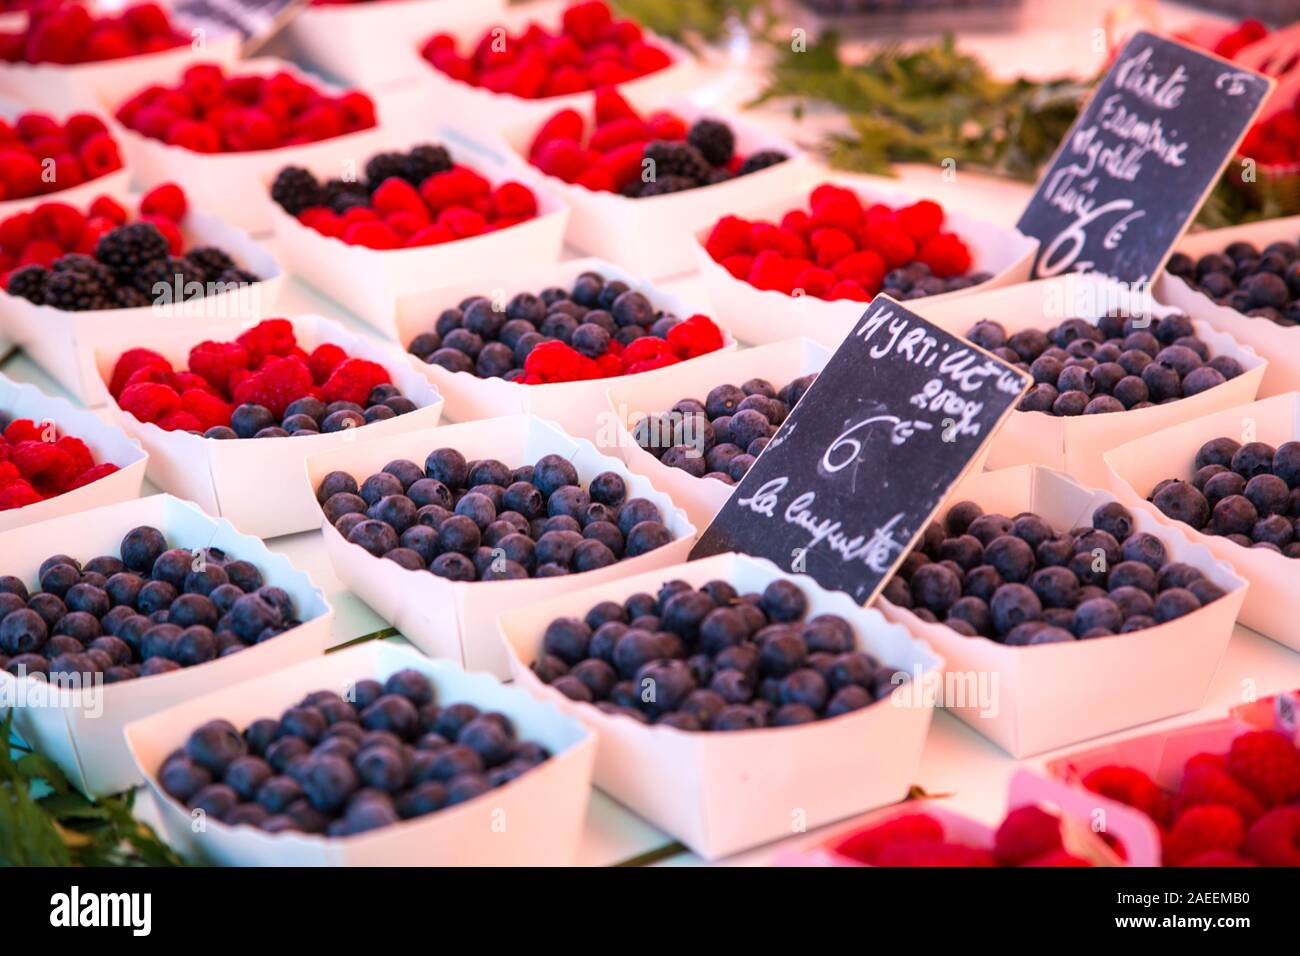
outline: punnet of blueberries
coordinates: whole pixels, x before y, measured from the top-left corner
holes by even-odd
[[[1292,558],[1300,558],[1300,441],[1288,441],[1275,448],[1259,440],[1243,444],[1225,436],[1206,441],[1196,453],[1192,480],[1166,479],[1156,485],[1148,499],[1165,515],[1208,535],[1224,537],[1243,547],[1271,550]]]
[[[966,334],[967,339],[1031,374],[1034,383],[1018,405],[1019,410],[1043,412],[1057,417],[1113,413],[1150,407],[1197,395],[1244,373],[1239,361],[1228,355],[1212,356],[1207,344],[1197,335],[1189,317],[1175,313],[1161,318],[1104,316],[1094,322],[1080,318],[1071,318],[1046,331],[1027,329],[1009,335],[999,322],[981,319]]]
[[[1167,272],[1179,277],[1218,303],[1250,316],[1267,320],[1284,327],[1300,325],[1300,265],[1297,242],[1276,241],[1260,249],[1247,241],[1236,241],[1228,245],[1222,252],[1206,254],[1195,260],[1183,253],[1173,253],[1167,265]]]
[[[425,570],[454,581],[493,581],[556,576],[599,569],[647,553],[674,540],[657,505],[645,498],[628,498],[627,484],[616,472],[601,472],[584,488],[572,463],[561,455],[547,454],[534,464],[512,468],[495,459],[468,460],[454,448],[438,448],[428,455],[422,467],[408,460],[394,460],[358,485],[353,475],[338,470],[325,476],[317,487],[316,496],[328,521],[351,543],[411,570]]]
[[[1096,638],[1137,631],[1180,618],[1223,596],[1225,592],[1190,564],[1170,560],[1165,544],[1153,534],[1135,531],[1132,514],[1116,501],[1095,508],[1089,525],[1060,531],[1036,514],[1026,511],[1012,517],[986,512],[975,502],[962,501],[949,508],[941,525],[933,521],[882,592],[882,598],[928,622],[941,622],[964,636],[985,637],[1010,646],[1034,645]]]
[[[888,696],[906,676],[860,650],[853,626],[840,615],[823,614],[808,618],[808,599],[798,585],[778,578],[761,592],[741,593],[727,581],[713,580],[697,589],[683,580],[669,580],[654,595],[637,592],[622,602],[601,601],[581,619],[564,616],[547,624],[539,655],[529,666],[538,679],[575,701],[591,703],[606,713],[624,715],[642,723],[667,725],[685,731],[732,731],[805,724],[858,710]]]
[[[294,832],[343,837],[371,831],[466,802],[506,784],[547,760],[551,754],[538,743],[520,740],[508,716],[464,702],[439,703],[429,677],[408,668],[394,673],[384,681],[361,679],[341,693],[324,689],[309,694],[279,716],[254,720],[242,732],[226,719],[213,719],[193,730],[184,746],[168,756],[157,773],[162,789],[192,811],[199,810],[229,825],[245,824],[270,833]]]
[[[113,683],[170,672],[233,654],[275,637],[300,623],[292,596],[280,587],[266,585],[257,567],[214,548],[197,551],[169,547],[164,535],[156,528],[143,526],[132,529],[122,540],[118,556],[97,556],[84,563],[64,554],[53,555],[40,564],[38,590],[30,591],[25,581],[13,576],[0,576],[0,662],[9,673],[67,679],[77,675]]]
[[[633,437],[639,446],[668,466],[682,470],[695,477],[712,478],[727,484],[738,483],[816,378],[816,372],[798,378],[778,389],[769,381],[757,377],[738,385],[722,384],[709,391],[703,402],[693,398],[680,399],[667,413],[645,416],[633,425]]]

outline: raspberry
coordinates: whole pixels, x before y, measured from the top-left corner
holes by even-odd
[[[1026,860],[1018,865],[1025,867],[1036,867],[1069,868],[1092,867],[1091,863],[1064,850],[1060,849]]]
[[[810,252],[807,242],[798,234],[786,231],[770,223],[759,222],[752,225],[750,232],[748,249],[756,253],[767,250],[776,251],[789,258],[806,258]]]
[[[95,462],[89,449],[83,441],[73,436],[62,436],[55,443],[55,447],[67,454],[72,460],[75,466],[75,474],[79,474],[94,466]]]
[[[1258,864],[1231,851],[1217,849],[1200,852],[1188,858],[1185,865],[1189,867],[1252,867]]]
[[[847,300],[863,302],[871,301],[872,294],[867,292],[858,282],[851,280],[839,280],[831,290],[827,298],[834,300]]]
[[[409,183],[402,179],[394,177],[385,180],[376,188],[371,197],[371,206],[382,215],[398,212],[411,212],[427,220],[428,210],[416,189]]]
[[[365,406],[370,392],[375,386],[392,382],[390,374],[382,365],[363,359],[349,358],[335,367],[321,388],[323,400],[328,403],[336,401],[350,401]]]
[[[472,209],[455,206],[444,208],[438,215],[436,224],[446,226],[459,238],[466,238],[479,235],[485,231],[487,223],[483,216]]]
[[[555,141],[565,141],[577,144],[583,139],[585,128],[584,120],[576,110],[567,109],[559,111],[546,120],[535,135],[529,150],[529,160],[535,160],[544,146]]]
[[[23,480],[16,467],[11,462],[7,460],[8,450],[8,445],[0,447],[0,451],[4,452],[0,459],[0,489],[17,481]]]
[[[597,159],[596,154],[589,152],[576,142],[565,140],[553,140],[540,147],[534,164],[545,173],[571,183],[575,179]]]
[[[429,177],[420,187],[421,196],[434,212],[451,205],[469,205],[476,197],[489,195],[490,189],[490,182],[469,168],[458,166],[446,172]]]
[[[237,369],[247,369],[250,363],[250,357],[247,347],[237,342],[219,342],[208,340],[200,343],[192,348],[188,357],[188,369],[202,378],[216,389],[225,390],[228,386],[231,374]]]
[[[155,366],[171,370],[171,364],[159,353],[143,348],[133,348],[122,353],[117,360],[112,373],[109,387],[110,393],[114,398],[119,398],[128,381],[135,372],[147,366]]]
[[[594,97],[594,106],[595,122],[599,126],[621,119],[628,119],[641,120],[637,113],[615,87],[607,86],[596,89]]]
[[[882,850],[877,859],[876,865],[884,867],[991,867],[997,865],[990,851],[961,845],[941,842],[922,841],[891,843]]]
[[[63,249],[68,249],[75,245],[85,225],[86,217],[77,209],[65,203],[59,202],[45,202],[33,209],[32,229],[33,237],[37,239],[47,239],[56,243]]]
[[[261,322],[238,337],[237,342],[247,350],[250,366],[260,365],[268,355],[284,356],[297,344],[292,325],[287,319],[269,319]]]
[[[190,371],[181,371],[172,373],[170,384],[180,394],[192,389],[196,389],[220,397],[216,388],[204,378]]]
[[[68,487],[68,491],[74,491],[102,478],[106,478],[118,470],[116,465],[110,461],[106,461],[87,469],[77,476]]]
[[[453,241],[457,238],[446,226],[434,224],[434,225],[426,226],[412,234],[406,241],[404,245],[408,247],[430,246]]]
[[[757,289],[790,293],[794,287],[796,274],[793,274],[787,260],[779,253],[769,249],[755,255],[747,281]]]
[[[723,217],[716,222],[705,242],[705,247],[711,258],[720,262],[727,257],[750,252],[749,241],[754,224],[735,216],[728,215]]]
[[[230,405],[217,396],[199,389],[188,389],[181,394],[181,411],[191,415],[200,422],[202,431],[215,426],[229,424],[232,410]]]
[[[12,448],[12,462],[21,474],[30,484],[44,495],[57,494],[63,491],[80,470],[71,455],[48,442],[36,441],[25,441]]]
[[[4,434],[5,441],[13,446],[25,441],[42,441],[45,437],[43,426],[29,419],[19,419],[10,423],[6,428]]]
[[[814,258],[818,265],[824,268],[831,268],[838,262],[856,251],[856,245],[848,233],[834,228],[820,228],[814,230],[808,239],[814,254]]]
[[[1095,769],[1084,776],[1082,783],[1085,788],[1108,798],[1140,810],[1158,822],[1162,819],[1164,798],[1163,792],[1145,773],[1130,767],[1110,765]]]
[[[0,511],[4,511],[19,508],[42,501],[44,498],[26,480],[20,480],[9,484],[0,489]]]
[[[848,255],[836,262],[832,270],[838,278],[855,282],[870,293],[878,292],[886,270],[884,261],[877,252],[866,250]]]
[[[574,37],[584,46],[592,46],[600,39],[603,32],[612,20],[610,9],[604,0],[588,0],[588,2],[577,3],[567,8],[562,15],[562,24],[564,31]]]
[[[141,199],[140,210],[142,216],[153,215],[160,215],[175,222],[180,222],[185,216],[188,206],[187,199],[181,187],[173,183],[164,183],[147,192]]]
[[[77,157],[88,179],[97,178],[121,168],[122,163],[116,142],[107,132],[95,134],[78,148]],[[74,184],[66,182],[60,176],[59,181],[66,187]]]
[[[863,212],[861,201],[851,190],[822,186],[812,192],[811,203],[812,210],[811,222],[814,227],[833,227],[854,235],[861,226]]]
[[[14,214],[0,222],[0,249],[9,255],[18,256],[32,239],[33,225],[33,217],[31,212],[24,211]]]
[[[1186,865],[1188,860],[1202,852],[1212,850],[1236,851],[1242,844],[1245,834],[1245,827],[1239,814],[1231,807],[1219,804],[1203,804],[1190,809],[1180,816],[1164,839],[1163,856],[1165,865],[1174,866]]]
[[[99,218],[107,220],[114,226],[123,224],[127,221],[128,215],[127,210],[111,197],[105,196],[100,196],[91,203],[88,211],[90,219]],[[4,228],[0,224],[0,236]]]
[[[876,826],[850,834],[832,848],[835,853],[866,864],[874,863],[883,849],[893,842],[904,842],[913,844],[925,842],[942,843],[944,834],[943,828],[938,820],[925,814],[917,813],[896,817]]]
[[[696,314],[674,326],[667,334],[667,341],[673,352],[677,357],[684,360],[697,357],[720,349],[725,345],[721,331],[715,323],[704,315]]]
[[[928,200],[923,200],[899,209],[895,213],[895,220],[902,229],[918,242],[923,242],[938,232],[944,220],[944,211],[938,204]]]
[[[204,428],[200,420],[194,415],[178,408],[164,416],[156,423],[158,427],[166,431],[202,432]]]
[[[383,222],[372,220],[350,224],[344,231],[343,240],[348,244],[357,245],[376,250],[386,250],[398,248],[401,244],[401,240],[397,233]]]
[[[530,352],[525,361],[524,369],[527,376],[536,376],[540,383],[552,383],[576,381],[582,380],[584,376],[583,356],[571,347],[558,340],[548,340],[539,344]]]
[[[754,257],[746,254],[735,254],[721,259],[720,263],[734,278],[745,281],[753,267]]]
[[[934,274],[941,278],[945,278],[965,274],[971,268],[972,262],[969,250],[963,241],[953,233],[940,233],[925,241],[917,254],[918,259],[928,265]]]
[[[338,365],[348,358],[347,353],[340,347],[332,343],[325,343],[314,349],[308,358],[308,365],[311,371],[313,378],[317,384],[323,384]]]
[[[863,236],[863,246],[879,254],[888,269],[898,268],[908,264],[916,258],[916,245],[914,240],[895,223],[876,227],[865,232]]]
[[[1005,866],[1019,866],[1033,859],[1063,849],[1060,819],[1036,806],[1026,805],[1014,809],[1009,812],[995,834],[994,851],[999,863]]]
[[[1200,764],[1193,766],[1190,762],[1185,768],[1175,806],[1175,817],[1190,807],[1203,804],[1221,804],[1234,807],[1248,824],[1264,813],[1264,807],[1251,792],[1222,769],[1209,764]]]
[[[649,138],[654,140],[675,141],[685,140],[688,132],[687,125],[682,118],[669,111],[658,111],[648,116],[647,123]]]
[[[511,181],[501,184],[492,195],[492,209],[495,216],[501,218],[531,218],[537,214],[538,208],[536,196],[528,187],[518,182]]]
[[[143,384],[159,384],[174,390],[176,385],[174,373],[169,366],[147,365],[133,373],[126,381],[123,391],[134,385]]]
[[[1300,753],[1287,737],[1275,731],[1253,731],[1238,736],[1233,742],[1227,758],[1227,768],[1230,774],[1257,796],[1268,807],[1291,802],[1300,797]]]
[[[1271,809],[1252,824],[1246,834],[1244,845],[1245,854],[1263,866],[1300,866],[1300,808],[1285,806]]]
[[[179,407],[180,397],[172,388],[156,383],[147,382],[132,385],[124,389],[118,400],[119,406],[142,422],[155,423],[165,416]]]
[[[270,358],[258,372],[233,387],[232,398],[235,404],[256,404],[264,406],[277,418],[282,417],[285,409],[291,402],[308,393],[315,385],[306,363],[296,358]]]
[[[815,267],[809,267],[801,270],[795,279],[793,291],[799,294],[809,295],[819,298],[828,298],[832,289],[838,280],[835,274],[829,270]]]

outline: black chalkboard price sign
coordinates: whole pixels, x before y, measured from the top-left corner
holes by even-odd
[[[886,296],[877,296],[746,474],[691,552],[692,559],[735,550],[767,558],[784,568],[809,575],[828,588],[844,591],[864,605],[874,598],[952,488],[1028,388],[1029,376],[914,314]]]
[[[1275,82],[1220,58],[1146,32],[1139,32],[1125,45],[1060,146],[1017,226],[1022,232],[1041,241],[1032,272],[1035,279],[1070,272],[1096,272],[1127,283],[1143,283],[1154,278],[1228,162]]]
[[[247,57],[261,48],[304,7],[310,0],[175,0],[171,8],[185,18],[187,24],[210,30],[213,36],[237,31],[243,38],[242,54]]]

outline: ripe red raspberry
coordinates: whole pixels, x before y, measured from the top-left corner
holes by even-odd
[[[489,181],[468,167],[456,166],[450,170],[433,175],[424,181],[420,188],[420,195],[435,213],[446,206],[471,204],[475,198],[489,195],[491,186]]]
[[[670,329],[667,335],[667,341],[673,352],[677,357],[684,360],[697,357],[721,349],[725,343],[721,330],[712,320],[701,314],[695,314]]]
[[[181,411],[189,414],[199,421],[202,430],[221,425],[229,425],[232,410],[230,405],[217,396],[199,389],[190,389],[181,393]]]
[[[807,237],[813,229],[812,220],[808,213],[800,209],[787,211],[783,216],[780,223],[781,228],[787,231],[793,232],[801,236]]]
[[[801,270],[795,280],[793,292],[797,295],[802,294],[824,299],[828,298],[838,279],[833,271],[812,266]]]
[[[938,232],[944,220],[944,212],[941,206],[932,201],[924,200],[898,209],[895,214],[895,219],[900,227],[919,243],[923,242]]]
[[[993,855],[987,850],[956,844],[942,842],[923,841],[919,842],[898,842],[889,844],[878,855],[876,865],[884,867],[992,867],[997,865]]]
[[[227,389],[231,374],[237,369],[249,368],[250,356],[246,347],[238,342],[220,342],[208,340],[200,343],[192,348],[188,357],[188,369],[203,379],[214,388],[223,391]]]
[[[466,238],[476,236],[484,232],[487,224],[483,216],[472,209],[456,206],[451,206],[443,209],[437,216],[437,224],[449,228],[457,238]]]
[[[742,281],[746,281],[753,267],[754,257],[746,254],[735,254],[721,259],[720,264],[735,278]]]
[[[6,427],[4,434],[5,441],[10,445],[16,445],[25,441],[41,441],[45,439],[47,426],[43,423],[38,423],[28,419],[16,419]]]
[[[1095,769],[1084,776],[1082,783],[1085,788],[1115,801],[1138,809],[1160,823],[1163,817],[1164,794],[1151,778],[1141,771],[1130,767],[1110,765]]]
[[[109,389],[114,398],[119,398],[128,381],[135,372],[144,367],[151,366],[162,368],[171,371],[171,365],[161,354],[145,348],[133,348],[122,353],[115,364],[110,380]]]
[[[381,215],[399,212],[410,212],[428,220],[428,210],[415,187],[403,179],[392,177],[383,181],[375,190],[371,198],[371,206]]]
[[[835,853],[866,864],[873,864],[886,846],[895,842],[901,842],[914,844],[924,842],[942,843],[944,835],[942,824],[935,818],[922,813],[914,813],[897,817],[875,826],[852,833],[831,848]]]
[[[807,258],[810,252],[807,242],[798,234],[784,230],[774,224],[766,222],[757,222],[751,227],[748,245],[750,251],[757,253],[767,250],[777,251],[787,258]]]
[[[0,489],[17,481],[23,481],[21,474],[18,471],[16,466],[6,459],[0,458]]]
[[[600,40],[605,29],[610,25],[612,18],[609,6],[602,0],[587,0],[587,2],[576,3],[566,9],[562,16],[562,25],[565,32],[575,38],[584,46],[592,46]]]
[[[1268,807],[1291,802],[1300,797],[1300,752],[1286,736],[1274,731],[1253,731],[1238,736],[1233,742],[1227,758],[1227,769],[1232,776],[1249,789]]]
[[[1187,859],[1185,865],[1189,867],[1204,867],[1208,868],[1229,867],[1252,867],[1258,864],[1233,852],[1225,850],[1213,849],[1195,854]]]
[[[866,250],[853,253],[839,260],[833,267],[833,271],[839,278],[854,281],[870,293],[878,291],[886,271],[884,260],[874,251]]]
[[[578,142],[556,139],[545,143],[538,151],[534,164],[545,173],[571,183],[599,159],[599,155],[582,147]]]
[[[536,376],[538,383],[553,383],[577,381],[582,380],[584,373],[583,356],[571,347],[558,340],[548,340],[537,345],[529,354],[525,361],[524,369],[527,376]]]
[[[393,229],[383,222],[372,220],[350,224],[344,231],[343,239],[346,243],[376,250],[386,250],[398,248],[401,244],[401,239]]]
[[[1295,867],[1300,865],[1300,808],[1292,806],[1282,806],[1271,809],[1252,824],[1246,834],[1244,845],[1245,854],[1261,865]]]
[[[340,347],[332,343],[325,343],[313,350],[308,358],[308,365],[317,384],[323,384],[338,365],[348,358],[347,353]]]
[[[1063,849],[1060,819],[1036,806],[1026,805],[1014,809],[1009,812],[995,834],[994,851],[999,863],[1005,866],[1019,866],[1034,858]]]
[[[119,406],[142,422],[156,423],[165,416],[179,407],[180,397],[172,388],[162,384],[147,382],[131,385],[124,389],[118,400]]]
[[[500,185],[491,195],[493,215],[498,218],[525,219],[538,215],[538,206],[536,196],[527,186],[517,182],[510,181]]]
[[[61,249],[68,249],[75,245],[86,223],[86,218],[77,208],[61,202],[45,202],[33,209],[32,229],[33,239],[47,239],[59,245]]]
[[[734,255],[742,254],[750,252],[749,240],[754,224],[739,217],[729,215],[723,217],[716,222],[705,242],[705,247],[712,259],[720,262],[724,259]]]
[[[861,202],[857,195],[850,190],[831,186],[824,186],[814,190],[811,200],[811,224],[815,227],[833,227],[854,235],[860,229],[863,213]]]
[[[906,265],[916,258],[916,242],[896,224],[887,224],[868,230],[863,235],[863,247],[876,252],[882,259],[888,269],[898,268]]]
[[[1256,796],[1221,768],[1205,763],[1193,765],[1189,762],[1185,769],[1174,807],[1175,818],[1190,807],[1210,803],[1232,806],[1248,824],[1264,813],[1264,807]]]
[[[814,259],[821,268],[831,268],[842,259],[856,252],[856,244],[849,234],[839,229],[823,227],[813,230],[808,240],[814,254]]]
[[[39,493],[25,480],[19,480],[6,485],[0,488],[0,512],[19,508],[42,501],[44,497]]]
[[[164,416],[156,423],[158,427],[166,431],[202,432],[204,428],[200,420],[194,415],[181,409],[177,409]]]
[[[962,275],[971,269],[972,260],[968,247],[959,237],[952,233],[940,233],[926,240],[917,253],[917,258],[926,264],[936,276],[943,278]]]
[[[660,358],[667,355],[673,355],[673,350],[668,341],[655,336],[643,336],[626,345],[620,356],[625,367],[632,364]]]
[[[872,297],[858,282],[851,280],[839,280],[831,290],[827,298],[831,300],[846,300],[864,302],[870,301]]]
[[[72,482],[67,490],[71,491],[89,484],[118,471],[118,466],[110,462],[104,462],[87,469],[79,474]]]
[[[88,210],[90,218],[103,218],[116,225],[121,225],[126,223],[128,216],[127,210],[113,198],[106,196],[100,196],[93,201]],[[4,227],[0,225],[0,231]]]
[[[304,362],[294,357],[284,358],[270,358],[258,372],[233,387],[232,398],[235,405],[250,403],[264,406],[277,418],[282,417],[285,409],[290,403],[308,393],[315,386],[310,371]]]
[[[529,149],[529,159],[534,162],[544,146],[553,141],[582,142],[585,130],[585,124],[581,115],[574,109],[565,109],[559,111],[546,120],[535,135]]]
[[[94,466],[95,462],[92,453],[82,440],[73,436],[64,435],[55,442],[55,447],[67,454],[72,460],[76,469],[75,473],[79,474]]]
[[[33,237],[33,214],[27,210],[8,217],[0,222],[0,250],[12,256],[20,255]]]
[[[412,234],[403,244],[407,247],[415,247],[435,245],[453,241],[457,238],[446,226],[435,224],[426,226]]]
[[[370,392],[375,386],[391,383],[391,377],[387,369],[377,363],[357,358],[349,358],[335,367],[321,388],[323,401],[330,403],[337,401],[346,401],[365,406]]]
[[[597,89],[594,96],[594,112],[596,125],[600,125],[620,119],[641,119],[636,112],[615,86],[604,86]]]
[[[12,449],[11,460],[20,473],[32,486],[45,495],[62,493],[80,470],[71,455],[57,447],[54,443],[39,441],[26,441],[18,444]]]
[[[291,321],[285,319],[267,319],[238,336],[237,342],[247,350],[250,366],[258,365],[269,355],[283,356],[292,350],[297,344]]]
[[[685,121],[679,116],[669,111],[663,110],[651,114],[647,119],[647,125],[649,138],[655,140],[681,141],[686,139],[688,131]]]
[[[797,275],[786,258],[776,251],[768,249],[758,253],[754,258],[747,281],[757,289],[790,293],[794,287]]]
[[[164,183],[152,189],[143,196],[140,203],[140,211],[142,215],[160,215],[174,222],[180,222],[184,217],[188,208],[187,199],[181,187],[173,183]]]
[[[87,179],[97,178],[121,168],[122,163],[117,145],[109,133],[94,134],[77,149],[77,157],[85,173]],[[64,186],[73,185],[59,180]]]
[[[1242,844],[1245,834],[1245,826],[1238,812],[1231,807],[1219,804],[1205,804],[1191,808],[1181,815],[1164,838],[1163,857],[1166,866],[1185,866],[1187,861],[1199,853],[1210,850],[1236,851]]]

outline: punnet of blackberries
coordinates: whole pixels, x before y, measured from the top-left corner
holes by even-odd
[[[561,455],[547,454],[533,464],[513,468],[495,459],[468,460],[454,448],[432,450],[422,466],[406,459],[394,460],[359,484],[352,475],[338,470],[323,477],[315,493],[326,518],[343,537],[375,557],[389,559],[404,568],[462,582],[510,580],[566,575],[604,568],[662,547],[674,539],[658,506],[647,498],[629,498],[627,483],[615,472],[598,473],[584,488],[574,465]]]
[[[1275,448],[1258,440],[1242,444],[1227,436],[1209,440],[1196,451],[1191,480],[1164,479],[1154,487],[1148,499],[1165,515],[1207,535],[1223,537],[1243,547],[1273,551],[1291,558],[1300,558],[1300,441],[1288,441]]]
[[[1033,376],[1034,383],[1018,405],[1019,410],[1041,412],[1060,417],[1114,413],[1151,407],[1199,394],[1242,374],[1245,368],[1230,355],[1212,355],[1208,344],[1198,336],[1189,316],[1173,314],[1156,319],[1145,316],[1103,316],[1095,322],[1080,318],[1070,318],[1046,331],[1031,328],[1010,334],[999,321],[980,320],[965,334],[968,339]]]
[[[666,465],[686,472],[694,477],[715,479],[729,485],[739,482],[788,416],[795,405],[816,379],[816,372],[797,378],[778,389],[769,380],[754,378],[737,385],[725,383],[710,390],[703,401],[693,398],[680,399],[668,412],[643,416],[632,426],[632,435],[639,447],[653,455]]]
[[[132,222],[113,229],[99,238],[92,255],[68,252],[54,260],[49,267],[31,264],[11,273],[5,291],[38,305],[45,305],[64,311],[95,311],[178,303],[228,291],[259,281],[259,276],[240,266],[227,252],[214,246],[193,247],[181,255],[172,254],[166,236],[150,222]]]
[[[292,596],[282,588],[266,584],[257,566],[212,547],[199,551],[171,547],[159,529],[145,525],[128,531],[115,555],[97,556],[83,563],[65,554],[55,554],[40,564],[35,588],[16,576],[0,576],[0,662],[10,674],[40,676],[50,680],[120,682],[174,671],[232,655],[274,638],[301,623]]]
[[[1300,325],[1300,263],[1297,242],[1277,241],[1260,248],[1246,241],[1236,241],[1226,246],[1222,252],[1206,254],[1195,260],[1183,253],[1173,253],[1166,267],[1170,274],[1177,276],[1218,303],[1254,318],[1264,319],[1284,327]]]
[[[988,638],[1007,645],[1022,646],[1095,639],[1150,628],[1185,616],[1223,596],[1225,591],[1192,565],[1171,559],[1164,541],[1149,533],[1135,530],[1132,513],[1115,501],[1095,508],[1089,525],[1060,530],[1032,511],[1011,516],[985,512],[976,502],[962,501],[948,509],[941,524],[933,521],[882,592],[882,598],[930,623],[941,622],[964,636]]]
[[[551,753],[537,742],[520,739],[512,720],[500,712],[482,710],[472,703],[440,701],[428,676],[406,668],[381,681],[366,677],[338,690],[324,689],[310,693],[278,715],[252,721],[242,731],[226,719],[213,719],[194,729],[183,746],[168,756],[156,773],[163,790],[187,808],[231,826],[244,824],[271,834],[289,832],[345,837],[368,832],[465,803],[512,781],[548,760]]]
[[[636,593],[621,602],[606,600],[593,605],[582,618],[562,617],[547,624],[539,654],[529,667],[537,678],[572,700],[593,704],[603,712],[686,731],[736,731],[807,724],[857,711],[883,699],[910,677],[862,650],[858,634],[848,620],[837,614],[808,615],[809,601],[800,586],[779,578],[759,592],[741,592],[725,580],[713,580],[698,588],[682,580],[666,581],[655,594]]]

